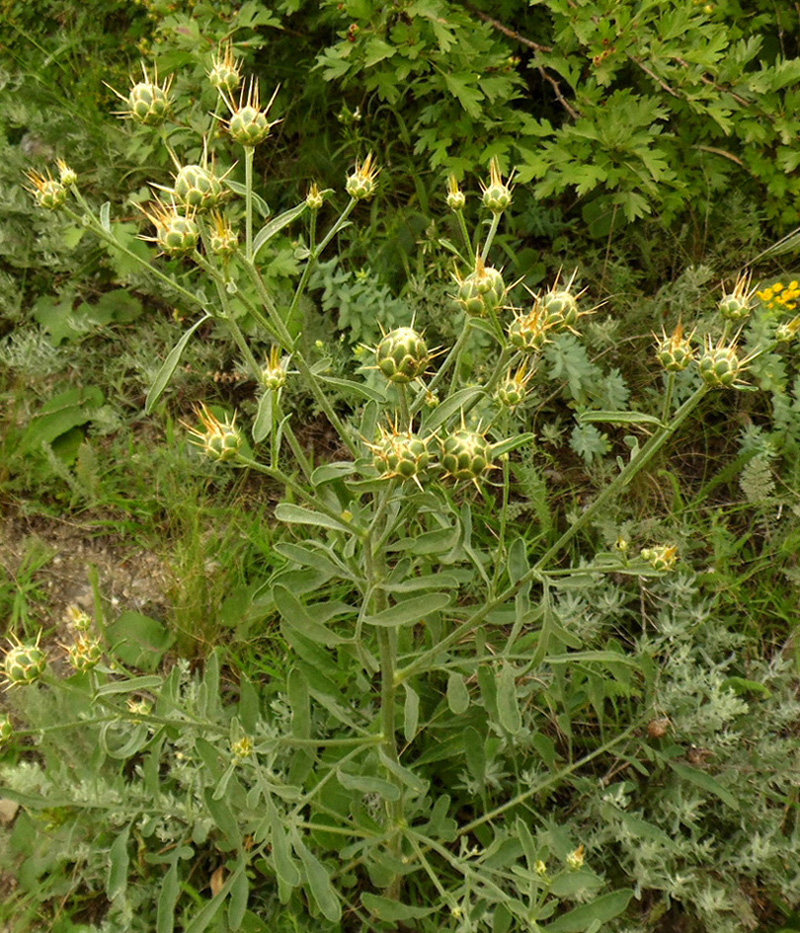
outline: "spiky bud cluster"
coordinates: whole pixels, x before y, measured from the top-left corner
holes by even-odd
[[[238,764],[252,756],[254,752],[254,744],[252,739],[248,736],[244,736],[231,742],[231,752],[234,763]]]
[[[455,175],[451,174],[448,178],[448,187],[446,199],[447,206],[451,211],[456,212],[463,210],[465,206],[466,200],[465,196],[459,185]]]
[[[721,343],[714,346],[709,338],[705,344],[702,356],[698,359],[698,369],[701,377],[705,384],[714,388],[726,388],[734,386],[736,381],[743,369],[743,363],[739,358],[734,346]]]
[[[242,87],[238,105],[227,97],[224,98],[231,112],[231,118],[227,121],[229,134],[237,142],[247,148],[252,148],[262,142],[268,137],[271,130],[279,121],[269,121],[268,116],[278,92],[277,88],[266,107],[262,110],[260,106],[260,95],[257,83],[251,78],[248,88]]]
[[[420,334],[410,327],[401,327],[387,333],[378,344],[375,353],[377,368],[389,381],[399,384],[407,384],[423,374],[430,358],[426,342]]]
[[[750,276],[746,274],[739,276],[731,293],[724,294],[718,305],[718,309],[724,318],[735,323],[741,322],[749,316],[752,306],[752,300],[756,290],[750,288]]]
[[[541,307],[546,317],[548,327],[556,331],[574,328],[578,321],[579,315],[577,299],[568,288],[559,288],[555,287],[543,295],[541,299]]]
[[[691,344],[692,335],[684,336],[682,325],[678,324],[672,334],[668,336],[664,331],[656,347],[656,357],[661,366],[668,372],[678,372],[687,368],[695,357],[695,351]]]
[[[585,858],[585,848],[582,843],[578,848],[567,854],[566,859],[568,868],[573,871],[578,871],[583,867]]]
[[[462,428],[441,439],[441,449],[440,460],[446,474],[456,480],[467,480],[476,482],[492,468],[492,446],[481,433]]]
[[[80,636],[84,636],[91,630],[92,622],[88,614],[77,605],[73,604],[67,607],[66,614],[68,625]]]
[[[673,546],[658,545],[651,548],[643,548],[640,553],[641,558],[649,563],[656,571],[669,571],[674,567],[678,559],[677,547]]]
[[[506,377],[497,387],[495,391],[495,397],[501,405],[512,410],[521,404],[527,397],[527,387],[534,373],[527,371],[527,367],[524,363],[516,373],[509,372]]]
[[[548,333],[551,328],[548,318],[539,301],[535,301],[531,311],[526,314],[516,314],[506,330],[509,341],[515,348],[530,352],[540,352],[549,339]]]
[[[243,444],[243,438],[235,424],[235,414],[230,420],[226,417],[221,421],[202,403],[196,410],[202,429],[198,429],[188,425],[184,425],[193,437],[193,442],[212,460],[223,462],[229,461],[236,458]]]
[[[430,454],[428,441],[419,437],[410,431],[398,432],[394,426],[388,431],[381,426],[379,440],[374,444],[369,446],[373,453],[373,464],[380,474],[388,478],[398,478],[404,480],[414,479],[418,483],[420,475],[424,473],[430,461]]]
[[[181,167],[175,177],[173,192],[177,200],[185,207],[200,212],[204,212],[217,206],[223,198],[225,193],[221,182],[215,175],[212,169],[196,164],[190,164]]]
[[[490,163],[490,178],[488,186],[481,184],[482,192],[482,202],[485,207],[496,214],[502,213],[512,202],[512,190],[509,186],[511,181],[511,175],[507,183],[503,182],[497,158],[493,158]]]
[[[84,673],[94,668],[101,660],[103,653],[102,644],[96,639],[84,636],[76,639],[74,643],[66,647],[68,661],[73,669],[79,673]]]
[[[238,88],[241,82],[241,61],[235,58],[231,44],[227,43],[212,59],[211,68],[207,75],[211,85],[222,92],[230,93]]]
[[[46,210],[57,210],[66,202],[67,190],[61,181],[53,179],[49,172],[45,175],[35,171],[27,171],[26,176],[34,187],[28,189],[34,196],[38,205]]]
[[[173,256],[181,256],[196,249],[200,236],[199,228],[190,213],[180,211],[174,202],[167,205],[156,198],[154,211],[150,212],[143,208],[140,209],[156,228],[156,238],[146,238],[156,242],[164,253]]]
[[[356,163],[354,170],[346,179],[346,193],[355,200],[364,200],[373,196],[377,187],[376,178],[381,168],[374,165],[372,153],[369,153],[363,163]]]
[[[208,234],[208,249],[215,255],[227,260],[238,248],[238,237],[230,221],[218,212],[211,215],[211,224]]]
[[[14,730],[12,722],[10,718],[6,713],[0,717],[0,748],[6,745],[13,738]]]
[[[278,391],[285,385],[287,378],[287,373],[285,364],[281,359],[279,346],[272,346],[267,363],[261,371],[261,381],[263,386],[270,391]]]
[[[117,115],[128,117],[141,125],[152,126],[158,126],[164,123],[171,108],[170,90],[172,79],[167,79],[162,86],[158,82],[157,71],[152,79],[148,75],[146,67],[142,62],[143,80],[134,84],[126,97],[112,88],[110,89],[127,105],[127,109],[117,112]]]
[[[4,672],[9,685],[14,686],[29,685],[35,683],[45,672],[47,663],[46,656],[39,646],[39,639],[34,643],[14,642],[7,652],[4,661]]]
[[[797,316],[790,321],[779,325],[776,330],[775,334],[777,342],[788,342],[793,341],[800,329],[800,316]]]
[[[59,178],[61,182],[65,187],[69,187],[77,183],[78,176],[74,169],[69,166],[63,159],[57,159],[56,163],[59,171]]]
[[[314,181],[310,186],[306,196],[305,202],[310,211],[319,211],[322,207],[324,203],[324,197],[323,193]]]
[[[501,307],[505,298],[506,290],[502,275],[500,271],[490,266],[486,266],[480,256],[476,260],[475,269],[463,278],[457,275],[456,280],[459,286],[457,296],[458,301],[468,315],[472,317],[484,317]]]

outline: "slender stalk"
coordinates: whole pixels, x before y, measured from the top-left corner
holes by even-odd
[[[491,246],[499,225],[501,214],[499,213],[493,213],[490,229],[481,254],[481,258],[485,264],[491,247]]]
[[[246,258],[248,262],[253,262],[253,233],[252,229],[253,225],[253,173],[254,147],[248,145],[245,149],[245,179],[246,237],[245,246]]]
[[[670,412],[675,381],[675,373],[670,371],[667,375],[664,402],[662,410],[662,422],[666,424]]]
[[[462,210],[454,211],[457,221],[467,252],[470,266],[474,266],[476,257],[468,231]]]

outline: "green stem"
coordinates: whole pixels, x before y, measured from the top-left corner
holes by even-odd
[[[290,421],[286,421],[283,427],[283,432],[287,439],[296,460],[307,481],[310,482],[311,476],[313,469],[291,425]],[[283,414],[278,402],[276,398],[273,410],[276,414],[276,420],[278,424],[282,420]]]
[[[460,358],[462,348],[468,338],[471,327],[471,318],[465,318],[464,325],[456,342],[428,385],[419,392],[411,407],[410,414],[414,415],[423,407],[426,398],[430,393],[434,392],[456,360]]]
[[[486,262],[491,246],[499,225],[501,214],[499,213],[493,213],[490,229],[481,254],[481,258],[484,263]]]
[[[666,423],[669,416],[674,388],[675,380],[675,373],[670,371],[667,375],[667,380],[665,390],[665,394],[664,403],[662,411],[662,422]]]
[[[253,171],[254,149],[251,145],[245,148],[245,179],[246,233],[245,250],[247,262],[253,262],[253,234],[252,230],[253,208]]]
[[[457,221],[468,255],[469,265],[474,267],[476,257],[467,228],[464,216],[462,210],[454,211]]]

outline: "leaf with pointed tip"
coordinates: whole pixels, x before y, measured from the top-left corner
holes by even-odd
[[[210,319],[211,315],[207,313],[186,331],[168,355],[147,395],[145,406],[145,413],[150,415],[156,403],[163,393],[178,365],[182,355],[189,341],[198,328],[206,321]]]

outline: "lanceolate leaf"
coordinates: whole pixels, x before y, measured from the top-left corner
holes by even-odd
[[[253,258],[256,258],[259,251],[266,243],[286,226],[304,213],[307,208],[305,201],[274,218],[264,225],[254,238],[253,243]]]
[[[145,413],[150,414],[157,401],[163,393],[178,365],[182,355],[189,341],[197,329],[204,323],[211,318],[211,314],[205,314],[186,331],[168,355],[147,395],[145,407]]]
[[[421,622],[426,616],[443,608],[449,604],[451,599],[450,595],[446,593],[431,593],[433,594],[413,598],[398,604],[373,616],[366,617],[364,621],[369,624],[384,627],[392,627]]]

